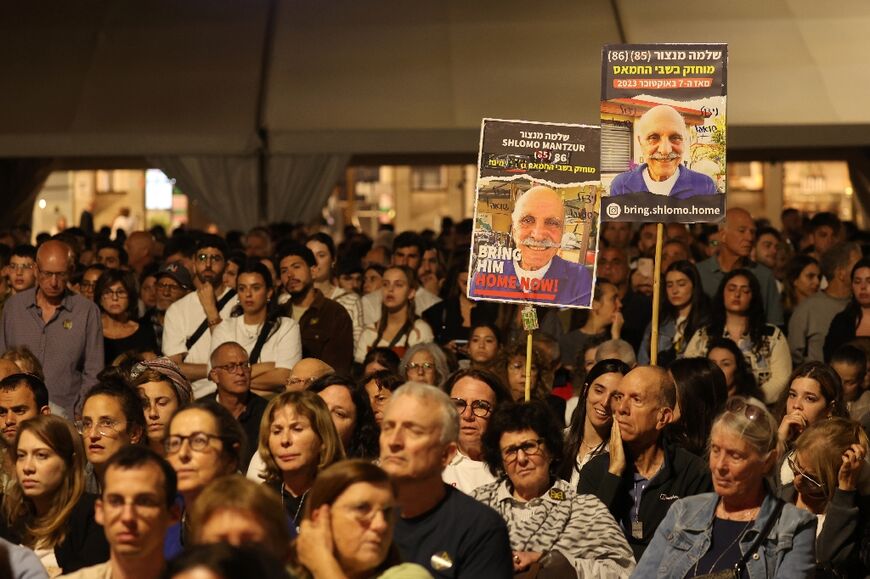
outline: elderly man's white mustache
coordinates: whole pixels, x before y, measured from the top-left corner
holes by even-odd
[[[535,249],[541,249],[560,248],[562,244],[547,240],[538,241],[528,238],[519,243],[519,245]]]
[[[654,153],[649,156],[649,159],[657,161],[671,161],[679,159],[680,155],[674,152],[670,152],[672,153],[664,154],[658,153]]]

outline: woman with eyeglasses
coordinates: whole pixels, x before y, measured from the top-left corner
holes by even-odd
[[[84,452],[81,439],[70,423],[58,416],[40,415],[20,423],[17,436],[10,449],[10,459],[14,465],[16,478],[6,490],[3,499],[3,512],[0,536],[10,541],[34,549],[50,578],[107,561],[109,557],[109,549],[102,527],[94,521],[94,506],[97,496],[85,492],[84,473]]]
[[[677,499],[671,506],[638,564],[633,576],[645,579],[655,577],[710,577],[714,574],[734,572],[730,577],[747,577],[751,579],[813,577],[815,562],[815,542],[816,520],[812,515],[777,498],[765,479],[775,470],[778,461],[777,442],[777,423],[760,400],[735,396],[726,401],[725,410],[714,421],[709,443],[709,463],[715,492]]]
[[[192,507],[199,495],[208,484],[219,478],[236,472],[240,466],[243,448],[246,442],[244,432],[241,426],[228,410],[213,401],[197,401],[177,411],[170,420],[165,445],[166,458],[175,470],[178,478],[178,491],[183,503],[181,522],[168,530],[164,544],[164,553],[169,560],[191,543],[186,511]]]
[[[192,386],[176,364],[166,357],[140,361],[133,366],[130,375],[132,385],[138,392],[142,399],[145,416],[147,441],[150,448],[162,456],[166,455],[164,442],[167,435],[167,427],[171,418],[178,409],[192,402]]]
[[[365,392],[358,389],[351,379],[333,373],[317,380],[307,390],[319,395],[327,405],[347,457],[374,460],[379,456],[379,427],[375,420],[368,396]]]
[[[399,374],[405,377],[406,381],[414,381],[436,386],[442,383],[449,373],[448,364],[445,354],[437,344],[431,342],[416,344],[407,350],[399,366]]]
[[[790,483],[792,475],[787,463],[787,458],[793,455],[795,439],[810,425],[835,417],[848,417],[839,377],[834,370],[824,363],[812,361],[801,365],[789,376],[788,387],[777,402],[775,414],[780,420],[779,439],[783,461],[780,471],[781,483]]]
[[[708,354],[710,340],[717,337],[725,337],[733,340],[747,359],[768,404],[773,404],[785,389],[787,376],[792,371],[792,360],[787,340],[781,330],[775,326],[767,323],[760,285],[754,274],[747,269],[737,268],[725,274],[712,301],[711,319],[707,325],[699,329],[691,338],[684,353],[683,357],[704,357]]]
[[[100,382],[88,391],[84,398],[81,413],[81,420],[75,424],[82,438],[87,461],[85,482],[87,491],[98,495],[101,491],[106,462],[119,450],[129,444],[137,444],[144,441],[147,431],[142,399],[136,390],[132,388],[120,377],[107,370],[100,374]]]
[[[862,542],[870,530],[870,468],[865,461],[870,445],[870,441],[860,424],[851,420],[838,417],[814,424],[806,429],[797,439],[794,452],[786,462],[795,477],[792,482],[780,488],[780,497],[817,516],[819,529],[816,541],[817,577],[865,577],[870,571],[870,562],[866,553],[862,554]]]
[[[560,464],[565,458],[563,437],[546,404],[539,400],[521,404],[508,402],[496,410],[483,437],[484,455],[490,470],[498,479],[475,490],[470,495],[497,511],[506,521],[510,537],[515,572],[523,572],[541,566],[541,576],[556,577],[627,577],[634,566],[634,558],[623,533],[603,503],[593,495],[576,493],[567,482],[556,477]]]
[[[212,351],[222,344],[232,342],[240,344],[248,353],[251,370],[250,386],[253,393],[265,397],[270,397],[283,390],[293,367],[303,357],[299,326],[292,318],[281,316],[277,304],[272,276],[265,265],[255,260],[248,260],[239,269],[235,278],[239,304],[233,309],[230,319],[225,320],[214,329],[211,337]]]
[[[138,313],[138,293],[133,272],[115,269],[107,269],[100,276],[96,283],[94,294],[101,311],[101,318],[103,331],[105,364],[109,367],[119,355],[131,350],[142,351],[158,351],[157,342],[153,327],[150,323],[140,323]]]
[[[559,477],[570,482],[571,488],[578,489],[581,469],[593,457],[607,452],[613,418],[610,401],[612,394],[621,380],[631,369],[622,360],[608,359],[595,364],[588,373],[582,392],[566,433],[565,450],[566,459],[560,464]]]
[[[442,388],[450,397],[456,407],[459,417],[459,435],[456,452],[442,474],[443,481],[466,493],[495,480],[484,459],[482,438],[486,431],[493,411],[501,404],[511,400],[510,392],[494,374],[484,370],[468,369],[456,372],[449,377]]]
[[[394,351],[402,357],[408,348],[419,343],[432,342],[434,338],[431,328],[424,320],[417,317],[414,308],[414,297],[419,284],[415,271],[405,266],[391,266],[385,272],[383,278],[381,315],[379,321],[364,328],[355,348],[355,362],[362,364],[369,349],[386,346]]]
[[[414,563],[402,563],[398,550],[392,540],[396,511],[396,486],[382,469],[365,461],[347,459],[321,471],[314,483],[297,539],[292,545],[291,556],[294,578],[303,579],[336,577],[361,578],[390,577],[409,579],[423,579],[431,576],[426,569]]]
[[[345,453],[328,407],[321,397],[311,391],[291,391],[280,394],[271,400],[264,413],[260,429],[258,453],[252,461],[247,474],[248,478],[263,481],[278,492],[290,524],[298,528],[307,497],[317,475],[322,469],[345,458]]]

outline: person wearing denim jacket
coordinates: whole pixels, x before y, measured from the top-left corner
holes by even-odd
[[[713,517],[720,498],[716,493],[706,493],[681,499],[675,502],[656,531],[654,537],[637,566],[631,577],[642,578],[685,577],[710,547]],[[750,579],[776,578],[799,579],[813,576],[815,571],[815,541],[816,521],[812,514],[785,503],[776,523],[760,547],[747,559],[746,568]],[[775,507],[776,499],[772,494],[768,494],[753,525],[740,540],[741,553],[747,552]]]

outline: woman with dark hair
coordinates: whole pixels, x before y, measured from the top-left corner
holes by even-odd
[[[495,375],[485,370],[467,369],[454,372],[442,386],[442,390],[449,395],[459,414],[459,436],[457,442],[457,450],[450,462],[443,470],[442,477],[445,482],[466,493],[494,480],[483,459],[482,438],[486,431],[492,413],[501,404],[511,400],[511,394]]]
[[[130,350],[144,350],[157,351],[157,341],[151,323],[139,323],[138,318],[138,292],[133,272],[114,269],[106,269],[97,280],[94,292],[95,299],[100,308],[103,332],[105,365],[109,366],[120,355]]]
[[[448,271],[441,293],[442,300],[423,311],[422,318],[432,327],[436,342],[457,353],[463,353],[463,342],[470,339],[470,329],[481,323],[493,323],[498,313],[497,304],[471,301],[467,296],[468,272],[468,255],[454,259],[454,264]]]
[[[735,342],[729,338],[718,337],[708,341],[708,349],[707,358],[715,364],[722,370],[728,391],[728,396],[740,395],[761,399],[763,395],[757,385],[755,378],[744,355],[740,350]]]
[[[709,299],[704,292],[699,273],[694,264],[684,259],[671,264],[663,276],[665,289],[661,297],[658,342],[658,365],[666,367],[674,360],[682,357],[687,344],[696,331],[709,322]],[[638,363],[642,365],[649,364],[650,352],[651,326],[648,324],[637,357]]]
[[[227,342],[235,342],[242,346],[247,352],[251,366],[251,389],[255,394],[270,396],[283,390],[292,368],[303,357],[299,325],[291,318],[282,316],[278,305],[271,275],[265,265],[255,260],[248,260],[239,268],[236,278],[236,288],[239,302],[228,319],[213,329],[211,340],[212,350]]]
[[[178,479],[178,492],[182,499],[184,507],[180,523],[169,528],[164,543],[164,552],[168,560],[181,552],[185,545],[190,545],[188,522],[184,512],[192,507],[199,495],[208,484],[217,479],[237,471],[241,464],[243,449],[246,443],[243,428],[229,411],[213,401],[196,401],[177,411],[172,417],[168,425],[165,449],[166,458],[176,472]]]
[[[788,261],[782,292],[782,302],[787,326],[791,314],[800,302],[819,291],[821,279],[820,263],[813,257],[806,254],[797,254]]]
[[[780,329],[765,322],[766,318],[760,285],[754,274],[746,269],[738,268],[725,273],[712,302],[711,321],[693,335],[684,353],[684,357],[703,357],[707,355],[709,342],[715,337],[725,337],[733,339],[748,360],[767,403],[774,403],[786,386],[786,379],[792,368],[791,356],[787,340]]]
[[[668,368],[675,382],[677,397],[673,421],[667,428],[672,441],[697,456],[703,457],[706,451],[713,420],[721,412],[728,397],[727,388],[724,375],[717,365],[705,358],[682,358],[673,362]]]
[[[318,476],[312,488],[298,537],[292,547],[291,557],[295,577],[302,579],[337,577],[371,578],[380,577],[400,577],[410,579],[423,579],[431,576],[423,567],[412,563],[402,564],[398,550],[391,538],[395,521],[393,516],[397,492],[395,484],[382,469],[365,461],[348,459],[325,469]]]
[[[784,454],[792,449],[795,440],[807,427],[817,422],[833,417],[849,417],[843,397],[842,386],[838,375],[827,365],[821,362],[811,361],[801,365],[793,371],[788,380],[788,386],[777,402],[774,413],[780,422],[779,431],[779,441]],[[782,468],[783,482],[789,482],[791,477],[787,469]]]
[[[816,577],[865,577],[868,573],[868,554],[863,553],[862,542],[870,529],[870,490],[865,459],[870,448],[870,441],[860,424],[844,418],[831,418],[809,426],[795,441],[795,451],[787,462],[794,479],[780,488],[780,495],[784,500],[817,516],[819,529],[816,541]]]
[[[193,396],[192,385],[177,365],[168,358],[162,357],[152,360],[140,361],[134,365],[130,373],[131,384],[141,396],[145,415],[148,446],[163,457],[165,453],[164,441],[167,435],[167,425],[175,412],[192,401]]]
[[[236,547],[225,543],[195,545],[187,549],[176,557],[168,561],[160,578],[165,579],[248,579],[252,577],[259,579],[287,579],[287,573],[283,563],[263,549],[251,546]]]
[[[68,421],[52,415],[40,415],[20,423],[16,438],[9,451],[16,476],[3,495],[3,513],[0,536],[14,543],[23,545],[34,550],[51,577],[107,561],[109,557],[109,549],[103,530],[94,520],[94,506],[97,496],[85,493],[84,472],[84,450],[79,436]]]
[[[552,410],[559,425],[564,426],[563,420],[565,413],[566,400],[552,394],[553,374],[552,365],[541,348],[533,346],[530,376],[530,398],[545,401]],[[495,373],[509,389],[514,401],[523,401],[525,397],[525,379],[527,347],[525,343],[521,344],[517,343],[503,350],[497,364]]]
[[[433,341],[432,330],[424,320],[417,318],[414,307],[414,297],[418,287],[418,280],[415,272],[407,266],[391,266],[384,273],[383,300],[379,321],[364,328],[355,349],[355,361],[362,364],[369,349],[377,347],[388,347],[401,356],[408,347],[421,343]]]
[[[239,269],[249,260],[243,251],[232,251],[227,258],[223,276],[223,282],[226,287],[235,288],[236,286]]]
[[[630,369],[624,362],[614,359],[608,359],[597,363],[589,370],[575,410],[571,417],[566,435],[565,448],[566,460],[562,463],[558,473],[560,478],[570,482],[571,488],[577,489],[582,468],[594,456],[607,452],[613,418],[610,402],[611,396],[622,377],[626,375]]]
[[[470,366],[480,369],[491,370],[496,361],[503,342],[498,328],[494,322],[486,321],[482,321],[472,325],[467,350],[467,354],[470,361]]]
[[[483,439],[485,460],[498,480],[472,491],[472,496],[500,513],[507,523],[513,555],[514,572],[528,571],[533,565],[539,566],[551,577],[628,577],[634,566],[634,558],[622,531],[602,502],[592,494],[578,495],[570,485],[556,476],[563,458],[564,444],[561,431],[553,420],[549,408],[541,400],[522,404],[507,402],[494,413]]]
[[[824,344],[824,352],[825,360],[830,360],[832,355],[841,345],[851,341],[858,337],[870,337],[870,257],[864,257],[857,262],[853,268],[851,274],[852,297],[848,305],[832,319]]]
[[[373,460],[379,456],[379,447],[378,440],[380,431],[367,396],[357,388],[351,379],[333,373],[316,381],[307,389],[319,395],[327,405],[346,454],[349,458],[356,458]]]
[[[378,371],[387,371],[393,374],[398,374],[401,359],[393,350],[383,347],[372,348],[367,352],[362,364],[363,371],[361,375],[366,376]]]
[[[363,295],[365,295],[380,290],[383,284],[383,276],[386,270],[385,266],[378,263],[370,263],[365,268],[363,272]]]
[[[400,387],[406,381],[398,375],[386,370],[379,370],[366,376],[358,383],[356,389],[365,392],[369,399],[376,423],[380,427],[384,414],[384,410],[387,402],[391,396],[393,391]]]
[[[833,353],[829,362],[831,367],[838,375],[841,381],[844,400],[849,414],[852,419],[860,422],[870,409],[870,391],[864,389],[864,383],[867,370],[867,355],[863,349],[851,344],[845,344]]]

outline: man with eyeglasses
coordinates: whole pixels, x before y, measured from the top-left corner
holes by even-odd
[[[331,366],[320,360],[315,358],[303,358],[293,366],[285,388],[288,391],[299,391],[307,389],[314,381],[324,376],[335,373],[335,371]]]
[[[210,358],[211,366],[209,377],[217,386],[217,392],[205,398],[213,400],[228,410],[241,425],[249,441],[258,441],[260,424],[265,409],[268,404],[267,400],[251,392],[251,366],[247,351],[237,342],[226,342],[217,346]],[[241,457],[240,471],[246,472],[251,459],[257,449],[256,444],[247,444]]]
[[[13,294],[21,292],[36,286],[36,248],[29,244],[27,245],[19,245],[13,248],[7,267],[7,275]]]
[[[443,389],[455,404],[460,421],[457,451],[442,473],[443,481],[468,494],[477,488],[496,480],[484,460],[482,440],[492,414],[498,405],[511,399],[510,393],[495,375],[487,371],[472,369],[458,371],[451,375],[443,385]]]
[[[459,436],[458,405],[442,391],[432,386],[411,382],[400,387],[393,393],[386,406],[380,434],[380,464],[396,484],[401,513],[395,524],[394,540],[404,561],[418,563],[437,577],[481,577],[507,579],[513,577],[512,556],[506,524],[497,512],[442,481],[442,472],[455,453]]]
[[[175,472],[167,462],[152,450],[141,446],[129,446],[116,453],[107,464],[104,489],[95,506],[95,519],[103,528],[110,550],[110,559],[105,563],[85,568],[63,577],[75,579],[155,579],[161,576],[165,562],[163,548],[164,538],[170,526],[178,521],[179,515],[175,502],[177,479]]]
[[[711,473],[704,461],[680,447],[676,447],[664,439],[663,432],[667,425],[679,419],[675,384],[669,373],[661,367],[639,365],[621,379],[611,398],[611,409],[614,417],[608,453],[594,457],[582,468],[578,490],[579,494],[595,494],[608,508],[616,521],[620,523],[638,562],[674,501],[680,498],[712,491]]]
[[[165,316],[166,312],[171,305],[189,293],[193,288],[193,282],[189,272],[181,263],[175,262],[164,265],[157,274],[155,283],[156,301],[155,306],[146,310],[143,318],[152,324],[156,338],[159,351],[163,352],[162,343]]]
[[[104,367],[104,345],[100,312],[96,304],[70,291],[67,286],[74,262],[73,251],[64,241],[53,239],[43,243],[36,253],[37,286],[14,295],[6,303],[0,323],[0,351],[22,346],[27,347],[41,363],[51,400],[62,408],[68,417],[73,416],[73,407],[79,395],[97,383],[97,375]]]
[[[235,291],[224,285],[223,277],[228,249],[225,241],[217,235],[206,235],[198,243],[194,258],[195,274],[194,283],[196,290],[175,301],[167,310],[164,318],[163,347],[164,354],[178,364],[182,371],[193,383],[194,396],[198,399],[215,391],[214,383],[207,379],[209,358],[211,351],[211,332],[222,320],[229,317],[233,308],[238,302]]]

